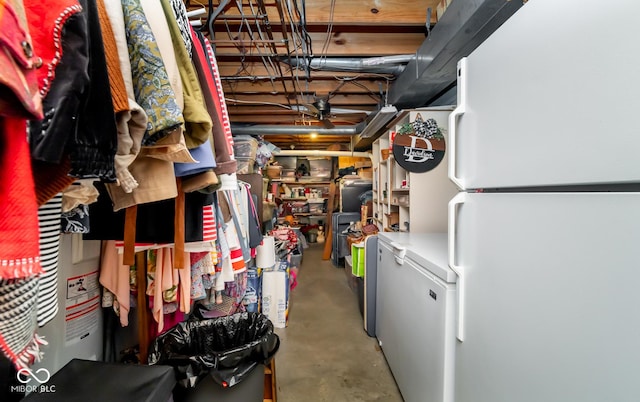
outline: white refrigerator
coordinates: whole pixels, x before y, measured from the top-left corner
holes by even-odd
[[[449,129],[449,175],[461,190],[449,204],[449,266],[458,274],[457,294],[454,397],[456,402],[628,402],[640,400],[640,119],[640,23],[640,1],[624,0],[603,3],[590,0],[534,0],[527,3],[478,48],[458,64],[458,106],[451,115]]]

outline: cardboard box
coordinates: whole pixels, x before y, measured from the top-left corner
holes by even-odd
[[[372,180],[373,176],[373,171],[371,167],[367,168],[362,168],[358,169],[358,176],[364,179],[371,180]]]

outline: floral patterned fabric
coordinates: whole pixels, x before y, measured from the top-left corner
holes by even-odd
[[[143,138],[143,145],[153,145],[158,141],[180,127],[184,122],[182,111],[177,103],[157,44],[139,0],[122,0],[128,47],[132,70],[134,93],[137,101],[144,110],[148,117],[147,129]]]
[[[61,217],[62,229],[62,233],[80,233],[82,234],[89,233],[90,229],[89,209],[87,205],[81,204],[67,212],[63,212]]]

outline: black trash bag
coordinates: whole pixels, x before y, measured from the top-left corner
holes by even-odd
[[[153,342],[148,357],[149,364],[162,364],[174,367],[178,384],[185,388],[193,388],[203,378],[209,375],[222,387],[232,387],[247,377],[258,364],[268,364],[279,348],[280,342],[278,335],[274,333],[273,323],[265,316],[259,313],[243,312],[215,319],[201,320],[192,320],[180,323],[176,327],[161,335]]]

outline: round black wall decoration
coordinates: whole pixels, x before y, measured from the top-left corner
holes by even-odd
[[[393,155],[398,164],[404,169],[410,172],[421,173],[429,171],[437,167],[445,155],[446,147],[443,131],[434,119],[430,118],[424,121],[419,114],[415,120],[402,126],[400,130],[396,133],[393,144]]]

